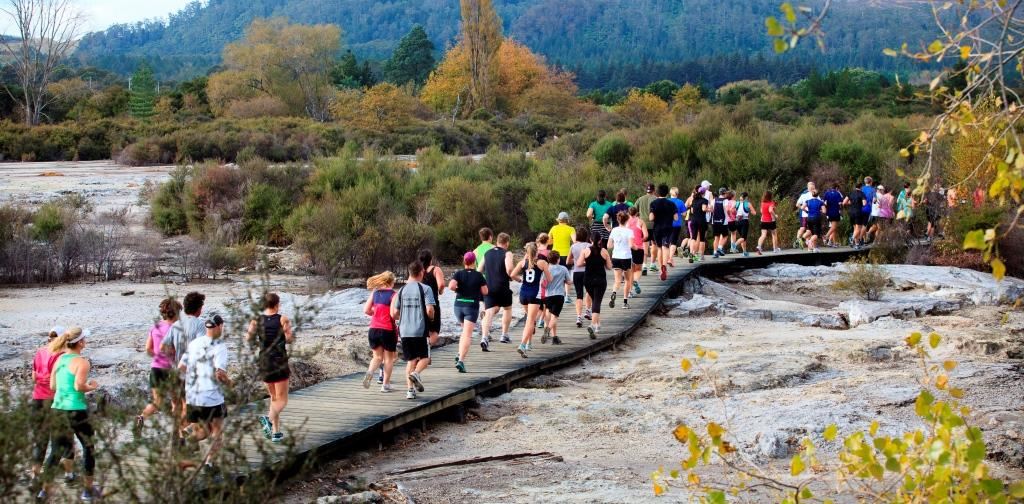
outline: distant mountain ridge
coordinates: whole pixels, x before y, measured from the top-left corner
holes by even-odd
[[[552,62],[581,73],[623,65],[658,64],[705,60],[725,55],[772,58],[763,18],[778,14],[779,0],[494,0],[505,25],[505,34],[522,42]],[[440,51],[457,41],[459,26],[459,0],[209,0],[204,4],[196,1],[170,16],[168,22],[152,21],[116,26],[84,36],[76,56],[83,62],[127,74],[142,60],[148,60],[162,78],[183,78],[201,74],[218,63],[224,45],[240,38],[253,18],[283,16],[300,23],[331,23],[341,25],[347,47],[361,58],[387,59],[401,37],[417,24],[422,25]],[[916,7],[896,7],[850,0],[835,2],[826,24],[828,51],[822,54],[809,44],[778,62],[782,65],[797,63],[825,68],[855,66],[885,71],[907,70],[907,63],[882,55],[883,48],[935,38],[928,13]]]

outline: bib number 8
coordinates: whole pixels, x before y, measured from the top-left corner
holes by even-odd
[[[530,269],[525,272],[524,278],[525,282],[530,284],[534,283],[536,277],[536,273],[534,269]]]

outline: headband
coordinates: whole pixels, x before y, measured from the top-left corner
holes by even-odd
[[[73,339],[68,341],[68,345],[74,344],[77,343],[82,340],[87,336],[89,335],[89,331],[87,329],[83,329],[80,335],[77,337]]]

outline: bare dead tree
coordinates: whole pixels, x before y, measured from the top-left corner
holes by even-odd
[[[84,25],[85,18],[73,0],[2,0],[0,11],[17,31],[18,40],[11,37],[0,38],[2,46],[12,61],[20,90],[16,91],[6,84],[3,88],[22,108],[26,125],[39,125],[46,108],[57,98],[46,91],[55,71],[72,51]]]

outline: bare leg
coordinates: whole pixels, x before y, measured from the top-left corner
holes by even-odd
[[[472,336],[475,325],[471,320],[464,320],[462,331],[460,338],[458,357],[460,361],[465,361],[472,341]]]
[[[384,369],[383,384],[390,385],[393,372],[394,365],[397,358],[397,352],[384,351]]]
[[[502,335],[507,335],[509,331],[511,325],[512,319],[512,307],[510,306],[503,309],[502,328]]]

